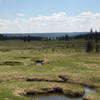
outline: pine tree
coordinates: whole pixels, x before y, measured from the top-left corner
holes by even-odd
[[[100,48],[98,44],[97,44],[95,49],[96,49],[97,54],[98,53]]]
[[[92,52],[93,52],[94,46],[93,41],[88,41],[86,47],[86,52],[89,52],[87,53]]]

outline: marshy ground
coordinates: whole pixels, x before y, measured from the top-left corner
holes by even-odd
[[[76,97],[78,96],[82,96],[84,93],[84,87],[88,87],[95,88],[96,92],[88,95],[84,97],[84,100],[100,100],[100,54],[94,53],[85,53],[85,46],[86,42],[82,40],[74,41],[34,41],[27,43],[22,42],[24,41],[12,41],[8,40],[10,41],[0,41],[0,100],[32,100],[24,95],[31,94],[42,94],[54,92],[60,92],[65,95]],[[38,66],[35,61],[41,61],[41,59],[44,63]]]

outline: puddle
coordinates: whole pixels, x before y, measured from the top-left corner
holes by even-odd
[[[82,98],[69,98],[65,96],[60,94],[55,94],[57,95],[50,94],[52,95],[45,95],[35,96],[31,99],[34,100],[82,100]]]
[[[29,97],[33,99],[31,100],[83,100],[83,97],[77,98],[71,98],[61,94],[44,94],[46,95],[42,95],[28,96]],[[93,89],[85,88],[85,92],[84,96],[86,96],[87,95],[95,92]]]
[[[85,92],[84,96],[86,96],[87,95],[95,92],[95,89],[85,88]]]
[[[40,63],[36,63],[36,66],[42,66],[44,64]]]
[[[42,66],[44,64],[44,60],[36,60],[35,62],[36,66]]]

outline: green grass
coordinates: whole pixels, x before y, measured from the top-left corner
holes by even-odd
[[[85,47],[84,49],[86,42],[83,40],[75,40],[71,41],[34,41],[29,43],[25,43],[22,41],[0,41],[0,63],[8,61],[14,62],[15,61],[20,62],[23,64],[18,66],[17,65],[11,66],[13,65],[9,65],[3,64],[5,65],[0,65],[0,81],[4,83],[0,83],[0,100],[6,100],[8,97],[9,99],[8,100],[26,100],[30,99],[22,96],[17,96],[12,93],[12,91],[14,91],[17,89],[22,90],[26,88],[29,89],[31,88],[33,90],[37,89],[37,86],[41,86],[42,87],[47,86],[52,86],[56,84],[59,85],[59,83],[38,82],[27,82],[22,80],[22,79],[33,78],[37,78],[51,80],[61,80],[59,77],[59,75],[65,75],[69,77],[72,83],[72,85],[68,86],[70,85],[68,83],[60,84],[60,86],[64,86],[67,92],[70,89],[70,91],[75,91],[75,90],[79,91],[83,88],[80,88],[80,84],[97,87],[98,89],[96,93],[92,95],[91,93],[90,97],[94,96],[92,97],[95,98],[99,98],[100,92],[100,54],[93,53],[88,54],[83,51],[85,51]],[[43,59],[47,62],[44,65],[40,66],[36,66],[34,61],[39,59]],[[97,99],[92,99],[95,100]]]

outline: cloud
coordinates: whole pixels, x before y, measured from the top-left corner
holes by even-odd
[[[16,16],[21,17],[26,16],[22,13],[17,13]]]
[[[5,20],[0,19],[0,26],[10,25],[8,24],[12,23],[8,20],[4,19]]]
[[[25,32],[31,32],[36,33],[41,32],[39,33],[44,32],[80,32],[89,31],[90,29],[91,28],[98,29],[99,31],[100,27],[100,13],[84,12],[76,16],[68,16],[65,12],[61,12],[59,13],[55,13],[49,16],[43,16],[33,17],[27,18],[19,17],[14,20],[0,19],[0,32],[20,32],[18,33]],[[18,14],[18,16],[23,16],[23,14]]]

